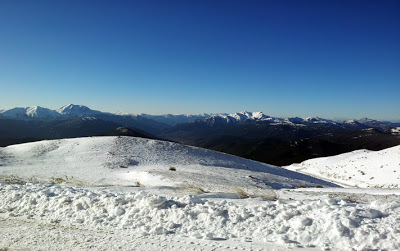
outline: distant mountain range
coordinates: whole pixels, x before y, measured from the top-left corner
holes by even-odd
[[[299,118],[301,117],[279,118],[266,115],[261,112],[242,112],[230,114],[223,114],[176,115],[170,114],[163,115],[110,113],[93,110],[85,106],[69,104],[56,110],[36,106],[23,108],[15,108],[7,110],[0,110],[0,146],[43,139],[69,138],[74,137],[111,135],[115,136],[122,135],[162,139],[207,148],[277,165],[285,165],[311,158],[336,154],[364,148],[372,150],[378,150],[400,144],[400,123],[381,121],[366,118],[343,121],[336,121],[315,117]]]
[[[67,117],[78,116],[76,117],[91,116],[105,113],[103,112],[92,110],[86,106],[69,104],[62,107],[60,109],[54,110],[49,109],[38,106],[28,107],[23,108],[21,107],[13,108],[8,110],[4,110],[0,111],[0,116],[8,118],[21,119],[26,119],[24,120],[33,119],[52,119],[64,117]]]
[[[39,119],[54,119],[74,117],[99,117],[114,116],[126,118],[127,117],[134,118],[149,119],[170,126],[197,121],[203,122],[210,126],[230,125],[250,121],[262,121],[274,124],[302,125],[317,124],[325,124],[342,127],[360,127],[360,125],[376,127],[397,127],[400,123],[395,123],[384,121],[379,121],[366,118],[343,121],[337,121],[325,119],[318,117],[312,117],[302,118],[298,117],[280,118],[266,115],[261,112],[249,112],[245,111],[231,114],[222,113],[218,114],[208,114],[190,115],[182,114],[176,115],[172,114],[156,115],[142,113],[138,114],[118,113],[111,113],[94,110],[82,105],[78,105],[68,104],[56,110],[45,108],[39,106],[27,107],[18,107],[7,110],[0,110],[0,118],[7,118],[28,120]]]

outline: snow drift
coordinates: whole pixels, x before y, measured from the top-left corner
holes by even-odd
[[[78,226],[98,231],[110,231],[133,238],[141,236],[173,236],[177,239],[184,238],[216,240],[237,239],[243,242],[252,242],[271,243],[288,247],[316,247],[340,250],[396,250],[400,248],[400,223],[398,219],[400,212],[400,205],[399,201],[387,202],[357,203],[348,201],[329,199],[313,201],[258,201],[250,198],[241,204],[233,200],[205,200],[194,196],[166,197],[143,192],[115,193],[104,190],[89,190],[85,188],[40,184],[8,185],[0,183],[0,216],[5,215],[10,218],[26,217],[31,220],[44,221],[60,227]],[[133,247],[125,247],[126,251]]]

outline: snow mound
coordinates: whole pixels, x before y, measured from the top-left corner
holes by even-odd
[[[160,236],[173,235],[176,239],[189,237],[196,239],[218,240],[237,239],[244,242],[256,241],[268,244],[273,243],[288,247],[317,247],[338,250],[400,250],[400,220],[400,205],[399,201],[366,204],[330,199],[311,201],[257,201],[250,199],[244,206],[229,200],[205,200],[195,196],[167,197],[148,194],[144,192],[117,193],[101,190],[89,190],[85,188],[41,184],[9,185],[0,183],[0,216],[5,216],[9,219],[25,216],[32,220],[43,221],[59,226],[79,226],[100,231],[111,231],[123,234],[127,233],[134,238],[141,236]]]
[[[400,146],[397,146],[379,151],[358,150],[352,152],[330,157],[318,158],[305,161],[299,164],[295,164],[285,167],[290,170],[299,171],[303,173],[329,180],[350,186],[356,186],[365,188],[369,187],[382,188],[400,188]]]
[[[10,146],[0,149],[0,175],[4,177],[16,176],[25,180],[32,180],[58,182],[66,182],[84,185],[90,185],[163,186],[197,188],[204,191],[221,192],[231,192],[240,189],[246,193],[255,194],[263,193],[265,189],[276,188],[310,187],[321,186],[337,186],[331,183],[316,179],[312,177],[278,167],[257,162],[213,151],[169,142],[130,137],[89,137],[81,138],[43,141]]]

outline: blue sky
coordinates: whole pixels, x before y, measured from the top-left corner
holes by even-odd
[[[69,103],[86,105],[94,109],[113,112],[184,113],[258,111],[277,116],[319,116],[329,118],[354,118],[365,117],[400,120],[400,1],[342,1],[338,0],[248,1],[224,0],[202,1],[84,1],[36,1],[2,0],[0,4],[0,109],[38,105],[50,108],[58,108]]]

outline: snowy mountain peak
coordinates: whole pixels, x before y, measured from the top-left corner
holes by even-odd
[[[69,104],[64,106],[57,110],[53,110],[46,108],[38,106],[26,107],[18,107],[3,111],[0,112],[0,114],[4,117],[16,119],[50,119],[59,118],[63,116],[90,116],[103,113],[102,112],[93,110],[87,107],[82,105],[77,105]]]
[[[314,116],[305,118],[304,119],[305,122],[314,123],[333,123],[333,121],[325,119],[319,118],[321,117]]]
[[[58,113],[52,110],[38,106],[35,106],[31,107],[19,107],[7,110],[2,112],[1,114],[5,117],[22,119],[27,118],[55,118],[61,115],[58,114]]]
[[[85,106],[81,105],[67,104],[69,105],[66,105],[57,110],[57,111],[59,114],[75,116],[86,116],[102,113],[99,111],[91,110],[91,109]]]
[[[261,120],[270,119],[271,117],[266,115],[261,112],[254,112],[242,111],[242,112],[230,114],[229,115],[223,114],[214,115],[213,117],[219,117],[231,122],[239,122],[249,120]]]
[[[35,106],[27,108],[26,113],[27,116],[37,118],[53,118],[61,116],[55,111],[45,108],[38,106]]]
[[[242,111],[244,112],[235,113],[227,115],[228,114],[217,114],[205,119],[206,123],[211,126],[222,125],[232,125],[238,123],[249,121],[265,121],[274,122],[278,119],[263,114],[262,112],[252,112]]]
[[[377,120],[375,120],[367,118],[361,118],[359,119],[353,119],[345,121],[347,123],[352,123],[350,124],[359,123],[364,124],[373,122],[377,122]]]
[[[269,116],[265,115],[261,112],[252,112],[242,111],[244,112],[236,113],[237,114],[243,115],[245,119],[258,120],[269,118]]]
[[[17,107],[15,108],[11,108],[13,109],[6,110],[1,113],[2,116],[10,118],[19,118],[19,119],[27,117],[26,112],[28,108],[27,107],[25,108],[21,107]]]
[[[304,119],[299,117],[290,117],[286,119],[286,121],[297,124],[299,123],[303,123],[304,121]]]
[[[363,123],[376,122],[376,120],[371,119],[364,117],[366,118],[355,119],[354,121],[361,123]]]
[[[311,122],[315,121],[319,121],[323,120],[319,117],[315,116],[310,116],[312,117],[307,117],[303,119],[306,121],[310,121]]]

